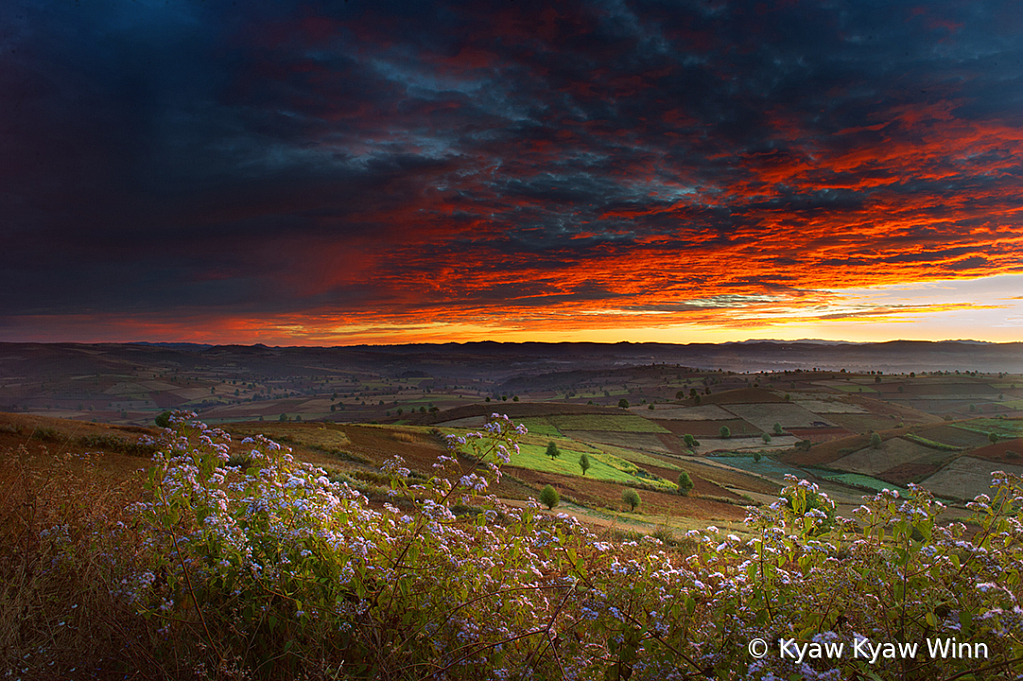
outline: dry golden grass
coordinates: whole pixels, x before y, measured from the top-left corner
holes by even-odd
[[[157,649],[156,627],[141,619],[125,601],[117,597],[119,571],[132,560],[130,532],[121,530],[125,505],[140,496],[140,481],[131,478],[115,483],[96,466],[101,455],[64,454],[56,456],[41,448],[34,456],[25,446],[0,450],[0,676],[23,679],[92,678],[160,678],[158,669],[168,669],[167,660],[157,664],[149,651]]]

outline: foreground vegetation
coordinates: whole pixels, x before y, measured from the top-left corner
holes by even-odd
[[[481,432],[449,437],[450,452],[438,459],[432,477],[412,473],[397,457],[383,466],[393,494],[389,503],[374,505],[342,479],[295,460],[287,449],[261,436],[233,444],[226,434],[180,414],[159,442],[147,480],[116,486],[105,484],[87,458],[65,457],[45,476],[32,472],[27,450],[6,452],[0,464],[0,670],[10,678],[611,679],[930,679],[1018,677],[1023,671],[1020,570],[1023,565],[1023,481],[1012,475],[997,475],[994,498],[978,497],[969,523],[938,524],[942,505],[916,486],[905,501],[889,491],[868,497],[852,519],[836,518],[833,503],[812,484],[793,479],[775,505],[750,509],[743,537],[709,528],[676,538],[598,536],[571,520],[533,507],[510,509],[486,494],[526,430],[495,414]],[[927,641],[952,638],[985,655],[928,655]],[[920,644],[918,656],[887,655],[885,644]],[[759,660],[750,653],[753,639],[764,639],[768,654]],[[824,645],[845,643],[845,656],[826,657]],[[853,655],[854,644],[879,653],[873,657]]]

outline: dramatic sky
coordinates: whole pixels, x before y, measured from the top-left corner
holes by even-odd
[[[1023,337],[1023,5],[1017,0],[606,0],[396,1],[383,0],[5,0],[0,15],[0,340],[260,342],[289,345],[491,340],[716,341],[767,338],[1018,340]]]

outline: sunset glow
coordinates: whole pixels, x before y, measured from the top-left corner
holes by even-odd
[[[715,2],[415,3],[350,1],[345,3],[68,3],[50,13],[46,3],[17,2],[0,9],[0,84],[10,105],[0,108],[4,267],[0,273],[0,341],[177,341],[285,345],[474,341],[720,342],[758,338],[1019,340],[1023,335],[1023,15],[1011,2],[888,3],[882,12],[866,4]]]

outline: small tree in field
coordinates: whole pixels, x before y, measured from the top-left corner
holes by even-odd
[[[684,496],[688,496],[694,485],[693,481],[687,472],[683,470],[679,473],[678,480],[678,494]]]
[[[762,459],[762,455],[759,451],[755,451],[753,455],[753,458],[755,463],[759,463]]]
[[[623,490],[621,498],[624,503],[630,505],[630,511],[634,511],[637,506],[641,503],[638,493],[633,488],[627,488]]]
[[[873,449],[880,449],[882,444],[882,439],[880,435],[876,432],[871,435],[870,444]]]
[[[627,399],[623,398],[621,398],[618,403],[619,408],[627,409],[629,407],[629,403]]]
[[[989,441],[992,443],[997,443],[999,439],[999,436],[997,432],[990,432],[988,436]]]
[[[694,446],[695,440],[694,436],[690,434],[685,434],[683,438],[687,446],[691,448]]]
[[[590,460],[587,454],[584,453],[580,455],[579,461],[579,465],[582,471],[583,476],[585,476],[587,471],[591,466]]]
[[[719,434],[721,438],[726,439],[730,438],[731,432],[730,434],[730,429],[726,426],[721,426],[720,431],[719,429]]]
[[[560,456],[560,451],[557,446],[555,442],[550,441],[547,447],[545,454],[553,460]]]
[[[774,434],[778,435],[782,435],[783,433],[783,429],[780,423],[776,422],[773,427]]]
[[[766,433],[762,433],[762,439],[765,445],[766,444],[770,444],[772,439],[770,434]]]
[[[550,485],[546,485],[542,490],[540,494],[539,501],[546,506],[550,510],[559,504],[560,500],[558,492]]]

